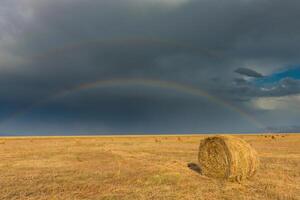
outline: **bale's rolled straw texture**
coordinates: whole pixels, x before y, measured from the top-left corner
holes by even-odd
[[[259,163],[258,157],[256,151],[247,143],[241,139],[231,136],[212,136],[214,137],[209,137],[201,141],[199,149],[199,153],[198,158],[201,169],[203,174],[211,177],[231,180],[236,181],[240,181],[254,175],[258,167]]]

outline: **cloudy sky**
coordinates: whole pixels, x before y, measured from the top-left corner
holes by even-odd
[[[300,24],[300,1],[288,0],[153,0],[0,0],[0,135],[86,134],[196,133],[219,132],[254,132],[263,130],[267,127],[293,127],[300,124]]]

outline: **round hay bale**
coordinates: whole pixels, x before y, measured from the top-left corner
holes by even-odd
[[[256,151],[247,143],[243,140],[232,136],[212,136],[214,137],[209,137],[201,141],[199,149],[198,160],[203,174],[207,176],[215,178],[226,179],[239,182],[255,174],[259,164],[259,160]]]

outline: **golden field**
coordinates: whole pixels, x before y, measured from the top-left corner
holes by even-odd
[[[0,138],[0,199],[18,199],[22,200],[43,199],[90,199],[94,200],[101,199],[192,199],[211,200],[216,199],[291,200],[300,199],[300,135],[294,134],[287,135],[241,135],[237,135],[252,145],[257,150],[261,164],[257,173],[253,178],[240,183],[230,182],[206,177],[189,168],[193,163],[197,163],[198,148],[200,140],[206,136],[185,135],[159,136],[92,137],[48,137]]]

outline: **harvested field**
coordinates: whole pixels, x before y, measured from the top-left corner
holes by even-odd
[[[252,177],[239,183],[210,178],[201,174],[201,169],[197,165],[200,140],[207,136],[144,136],[122,137],[53,137],[1,138],[0,147],[0,199],[97,199],[205,199],[214,199],[293,200],[300,199],[300,135],[274,135],[274,140],[271,136],[259,135],[237,135],[247,142],[257,151],[260,161],[260,165],[256,174]]]

